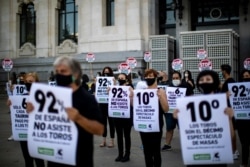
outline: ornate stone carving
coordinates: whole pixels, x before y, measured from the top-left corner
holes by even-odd
[[[57,53],[60,54],[76,53],[77,53],[77,47],[78,47],[72,40],[68,39],[66,40],[64,40],[62,44],[60,44],[57,48]]]
[[[19,50],[19,56],[35,56],[36,52],[36,49],[34,45],[28,42],[24,44]]]

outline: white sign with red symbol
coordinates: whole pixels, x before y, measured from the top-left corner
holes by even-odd
[[[120,64],[119,63],[118,69],[120,73],[122,73],[129,74],[131,71],[130,66],[125,62]]]
[[[178,71],[182,69],[183,67],[183,61],[180,59],[174,59],[172,62],[172,69]]]
[[[144,54],[144,61],[146,62],[150,62],[152,58],[151,53],[148,51],[147,50]]]
[[[95,55],[92,53],[88,53],[86,56],[86,61],[90,63],[95,61]]]
[[[244,62],[244,68],[248,70],[250,70],[250,58],[246,58]]]
[[[204,59],[200,61],[198,65],[199,69],[199,71],[210,70],[212,70],[212,62],[211,61],[207,59]]]
[[[11,70],[13,67],[13,61],[11,59],[7,58],[5,58],[2,62],[2,66],[5,71],[11,71]]]
[[[203,49],[199,49],[197,52],[197,58],[200,59],[205,59],[207,56],[207,51]]]
[[[131,68],[135,68],[137,66],[137,62],[135,58],[133,57],[129,57],[126,61],[126,62],[129,66]]]

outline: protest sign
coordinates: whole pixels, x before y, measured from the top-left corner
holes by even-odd
[[[114,84],[114,77],[97,77],[96,82],[96,88],[95,93],[96,91],[95,95],[98,103],[108,103],[108,87],[113,86]]]
[[[174,109],[176,109],[176,102],[177,98],[180,98],[185,96],[186,94],[186,88],[172,87],[167,87],[166,94],[167,94],[167,98],[169,107],[169,109],[168,113],[173,113]]]
[[[27,93],[26,88],[26,86],[25,85],[21,85],[17,84],[13,86],[13,95],[22,95],[26,93]]]

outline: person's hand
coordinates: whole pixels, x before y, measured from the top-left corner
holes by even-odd
[[[116,80],[113,76],[113,82],[115,86],[116,84]]]
[[[8,99],[6,103],[6,104],[9,108],[11,105],[12,104],[10,99]]]
[[[228,107],[226,107],[224,111],[225,114],[229,116],[229,118],[232,118],[234,116],[234,112],[232,108]]]
[[[173,118],[178,119],[178,117],[179,109],[175,109],[173,112]]]
[[[166,95],[166,93],[164,89],[158,89],[157,91],[157,95],[159,99],[160,101],[160,99],[165,97]]]
[[[26,111],[27,113],[31,113],[34,109],[34,107],[32,103],[28,102],[26,104]]]
[[[70,107],[69,108],[65,108],[66,112],[67,112],[68,116],[69,119],[75,122],[78,120],[80,115],[78,110],[74,108]]]

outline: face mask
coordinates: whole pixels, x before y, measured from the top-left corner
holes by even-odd
[[[210,94],[213,90],[214,92],[216,88],[214,88],[214,84],[212,83],[205,83],[201,84],[198,84],[198,87],[201,92],[205,94]]]
[[[24,85],[25,84],[24,81],[20,81],[19,84]]]
[[[149,78],[145,79],[145,80],[148,86],[150,86],[154,84],[155,80],[155,78]]]
[[[73,76],[71,75],[64,75],[56,74],[55,76],[57,85],[60,86],[65,86],[66,87],[70,85],[73,81]]]
[[[104,73],[104,76],[111,76],[111,74],[109,73]]]
[[[173,85],[175,86],[179,86],[181,82],[180,80],[172,80]]]
[[[186,74],[183,76],[187,77],[190,75]]]
[[[118,79],[119,84],[120,86],[125,84],[126,82],[126,80],[122,80]]]
[[[30,91],[32,83],[25,83],[26,88],[28,92]]]
[[[157,78],[157,82],[159,82],[163,80],[163,77],[162,76]]]
[[[246,82],[250,82],[250,78],[244,78],[243,81]]]

